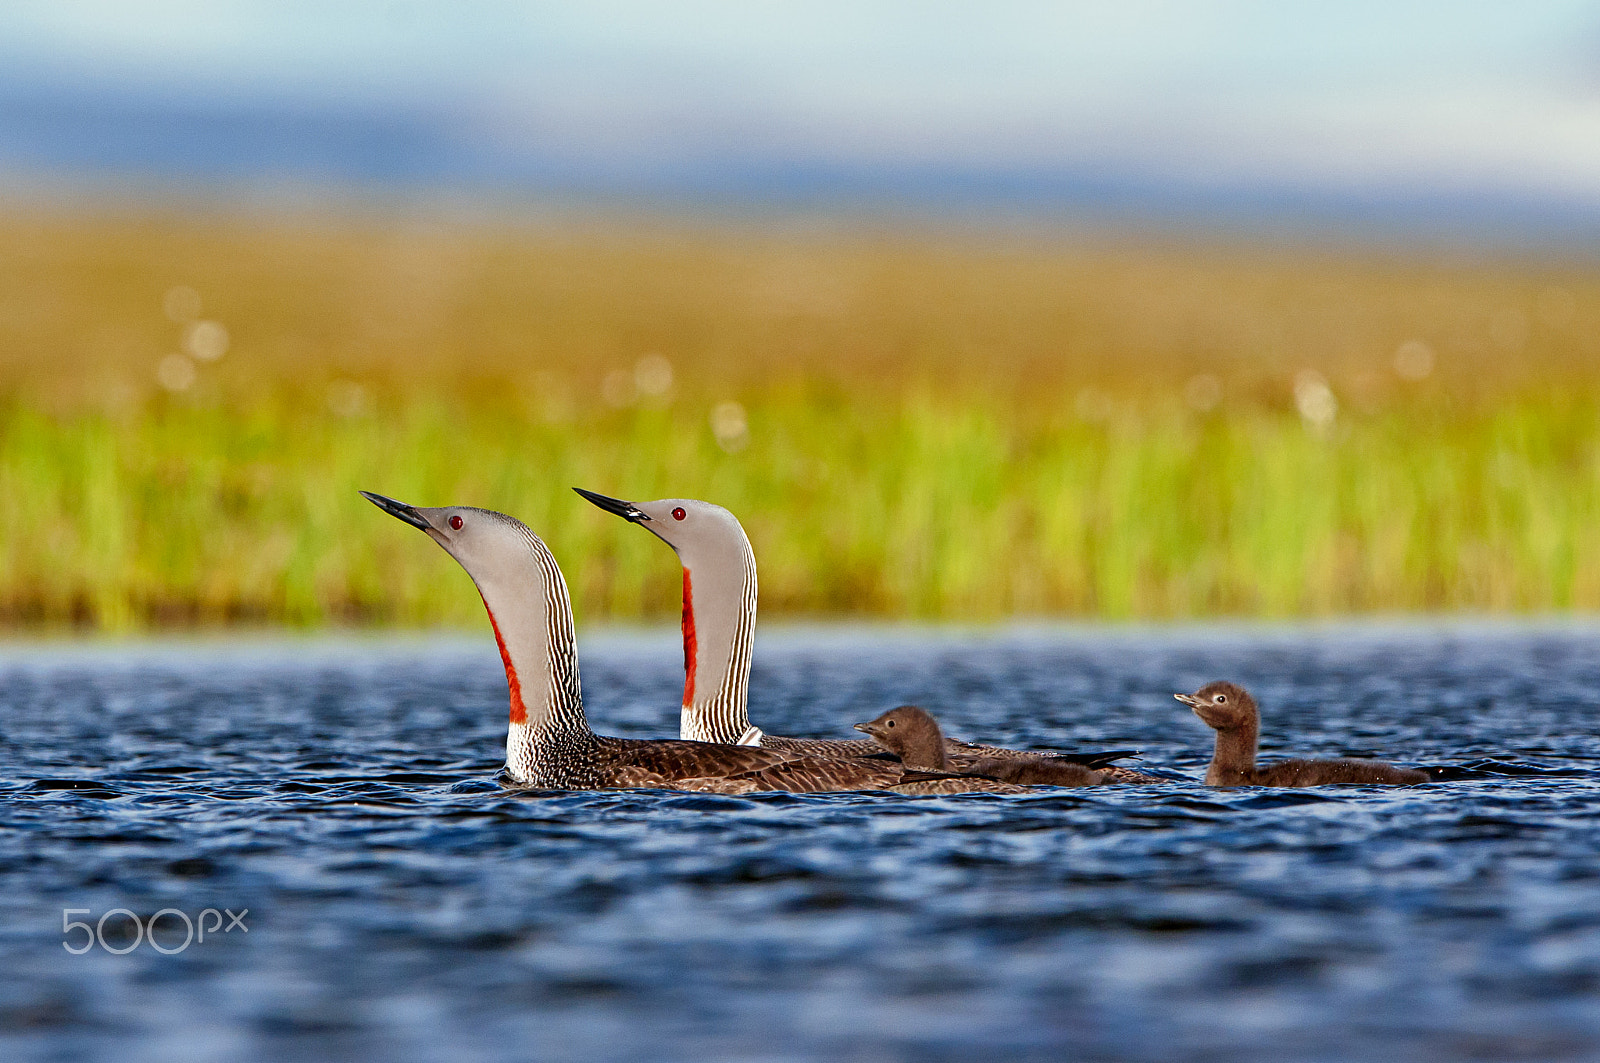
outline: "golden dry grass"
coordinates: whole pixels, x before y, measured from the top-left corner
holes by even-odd
[[[426,504],[474,503],[515,513],[551,542],[585,618],[671,615],[678,587],[666,549],[568,492],[574,484],[625,497],[697,496],[726,504],[744,520],[760,557],[764,611],[904,617],[1294,615],[1422,609],[1531,610],[1600,608],[1600,268],[1526,261],[1472,262],[1037,236],[686,225],[192,217],[156,213],[83,216],[14,211],[0,217],[0,611],[13,625],[73,622],[114,630],[200,622],[465,622],[478,607],[448,557],[356,496],[358,486]],[[230,349],[218,362],[187,361],[194,383],[173,393],[157,383],[158,365],[182,349],[186,326],[163,306],[180,285],[200,294],[200,317],[226,326]]]

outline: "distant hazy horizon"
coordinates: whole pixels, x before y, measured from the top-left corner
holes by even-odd
[[[881,1],[855,4],[509,4],[18,3],[0,13],[0,188],[271,196],[285,189],[484,200],[559,198],[646,206],[1001,211],[1165,225],[1255,229],[1285,226],[1579,245],[1600,236],[1600,9],[1584,2],[1355,4],[1310,8],[1257,3],[908,5]]]

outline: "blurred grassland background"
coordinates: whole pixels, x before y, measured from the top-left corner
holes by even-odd
[[[730,507],[745,524],[759,557],[763,614],[907,618],[1292,616],[1421,610],[1534,611],[1600,609],[1600,266],[1552,260],[1447,258],[1027,233],[690,223],[323,218],[139,211],[55,212],[13,207],[0,220],[0,623],[119,630],[214,624],[476,624],[481,610],[461,571],[432,544],[360,499],[360,487],[421,504],[471,503],[516,514],[547,540],[565,570],[582,621],[675,616],[680,584],[667,548],[570,493],[576,485],[624,498],[701,497]]]

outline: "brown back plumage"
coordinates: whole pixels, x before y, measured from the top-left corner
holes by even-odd
[[[1024,792],[1022,788],[987,778],[910,770],[905,764],[884,760],[796,756],[766,749],[679,740],[629,740],[601,737],[596,785],[604,787],[674,789],[733,794],[774,791],[810,793],[879,790],[912,794],[1009,793]]]
[[[1429,781],[1427,773],[1378,761],[1354,758],[1304,759],[1296,758],[1256,768],[1254,785],[1289,787],[1340,784],[1388,785],[1414,785]]]
[[[1103,783],[1146,785],[1171,783],[1168,779],[1111,763],[1082,764],[1079,755],[1091,760],[1099,758],[1098,754],[1075,755],[1017,750],[966,742],[946,736],[944,742],[946,770],[979,774],[995,774],[988,771],[979,771],[979,765],[997,761],[1047,762],[1051,764],[1080,765],[1097,773]],[[887,748],[873,740],[801,739],[763,735],[760,748],[802,755],[845,758],[883,756]],[[1133,754],[1108,754],[1109,760]]]
[[[975,759],[963,765],[961,770],[975,774],[989,776],[1010,783],[1032,785],[1069,786],[1087,786],[1102,785],[1107,781],[1100,772],[1081,765],[1053,758],[1037,757],[992,757]]]
[[[947,751],[947,742],[936,719],[925,710],[915,706],[902,706],[888,711],[871,721],[856,725],[856,729],[867,733],[884,748],[897,755],[908,768],[926,771],[955,770],[966,774],[983,776],[1018,785],[1080,786],[1101,784],[1106,781],[1099,773],[1078,764],[1047,757],[1016,755],[952,758]]]

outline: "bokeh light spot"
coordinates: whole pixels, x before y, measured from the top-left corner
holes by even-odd
[[[339,417],[348,419],[358,417],[367,413],[370,407],[370,399],[366,388],[359,383],[347,380],[339,380],[331,383],[328,388],[327,403],[330,412]]]
[[[197,375],[197,369],[194,362],[183,354],[173,353],[163,358],[157,366],[156,377],[161,386],[170,392],[180,392],[189,389],[195,382]]]
[[[216,321],[198,321],[188,327],[185,332],[184,341],[185,350],[193,357],[201,361],[214,361],[222,357],[229,349],[230,338],[227,329]]]
[[[730,453],[735,453],[743,449],[748,444],[748,419],[744,407],[736,401],[725,401],[716,405],[712,410],[710,420],[713,433],[722,449]]]
[[[667,358],[659,353],[652,352],[641,357],[636,364],[634,374],[634,384],[640,395],[661,399],[669,394],[673,386],[674,376],[672,364]]]
[[[1338,407],[1337,399],[1326,379],[1315,370],[1305,369],[1296,375],[1293,389],[1296,408],[1307,427],[1320,432],[1331,427],[1337,415]]]
[[[1419,339],[1411,339],[1399,345],[1393,354],[1393,364],[1395,372],[1404,379],[1418,381],[1425,379],[1433,372],[1436,362],[1435,352],[1430,345]]]

